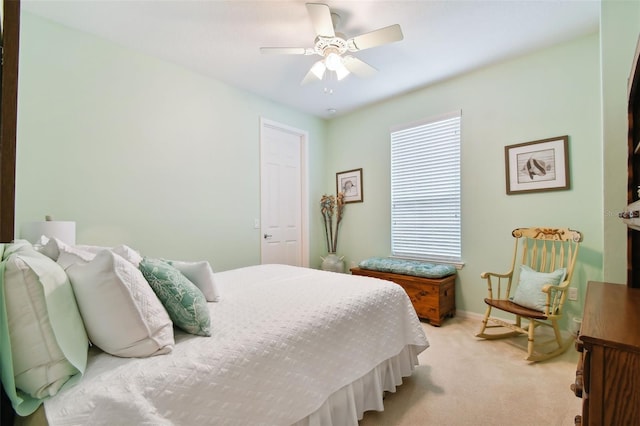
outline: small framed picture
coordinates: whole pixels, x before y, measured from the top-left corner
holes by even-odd
[[[336,192],[344,192],[344,202],[347,203],[363,202],[363,191],[362,168],[336,173]]]
[[[506,191],[508,195],[523,193],[569,189],[570,183],[568,152],[568,135],[506,146],[505,147],[506,181]]]

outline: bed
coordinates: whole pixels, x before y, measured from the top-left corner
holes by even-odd
[[[383,393],[396,389],[418,364],[417,355],[428,347],[429,343],[408,297],[401,287],[388,281],[284,265],[258,265],[212,274],[219,301],[206,303],[210,321],[211,336],[195,335],[173,326],[174,344],[169,352],[147,357],[127,357],[110,355],[94,345],[88,350],[86,367],[75,383],[65,385],[51,397],[42,398],[47,422],[51,425],[151,424],[160,425],[214,424],[219,425],[356,425],[366,410],[383,410]]]

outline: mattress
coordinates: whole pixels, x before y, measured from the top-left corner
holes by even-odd
[[[331,411],[336,398],[346,402],[346,415],[360,417],[364,410],[381,408],[381,391],[392,389],[417,365],[417,355],[430,345],[407,295],[401,287],[388,281],[282,265],[259,265],[214,274],[221,296],[219,303],[209,303],[213,336],[203,337],[175,331],[176,346],[170,354],[141,359],[119,358],[91,348],[86,373],[80,382],[44,402],[49,425],[141,425],[179,425],[202,424],[229,425],[292,425],[331,424]],[[380,394],[377,398],[362,397],[370,387]]]

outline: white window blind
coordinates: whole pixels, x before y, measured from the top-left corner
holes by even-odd
[[[395,128],[391,130],[391,231],[392,255],[397,257],[414,258],[442,262],[461,263],[460,174],[460,132],[461,112],[452,113],[419,123]]]

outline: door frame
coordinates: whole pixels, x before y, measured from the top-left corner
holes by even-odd
[[[0,116],[0,186],[2,190],[0,194],[0,241],[9,242],[14,239],[15,221],[15,194],[16,172],[17,126],[18,80],[19,56],[20,13],[21,7],[20,0],[2,0],[2,6],[4,13],[0,27],[2,42],[2,64],[0,68]]]
[[[309,151],[308,146],[309,136],[308,131],[299,129],[264,117],[260,117],[260,136],[259,140],[260,164],[260,225],[260,257],[262,263],[262,204],[262,159],[263,129],[268,127],[273,129],[285,131],[299,136],[300,140],[300,186],[301,190],[300,199],[301,200],[300,213],[301,220],[300,227],[300,233],[301,239],[300,243],[301,257],[301,262],[303,267],[309,267],[309,202],[308,153]]]

